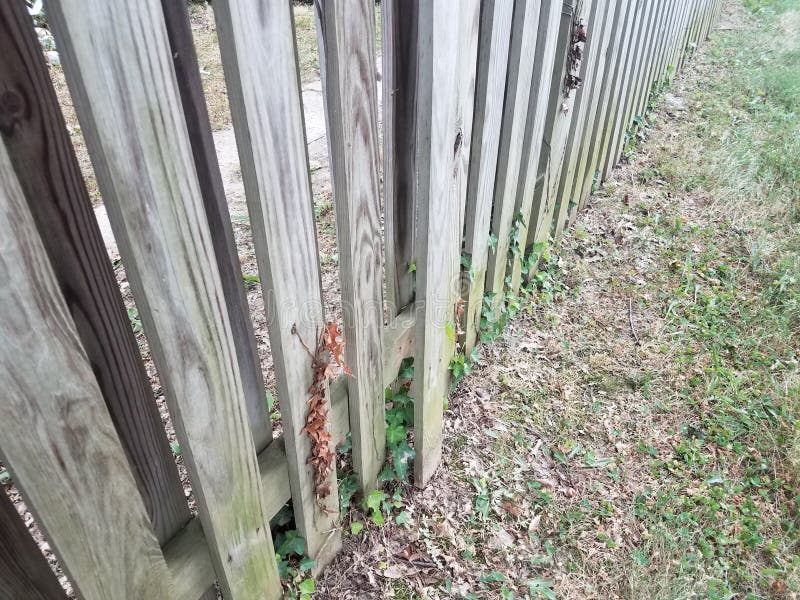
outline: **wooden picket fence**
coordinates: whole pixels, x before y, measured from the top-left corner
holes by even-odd
[[[274,436],[264,409],[264,386],[184,0],[51,0],[46,7],[70,90],[190,475],[199,517],[192,517],[30,18],[22,0],[0,2],[0,387],[0,455],[80,597],[88,599],[212,599],[216,581],[226,599],[277,598],[282,594],[268,521],[290,500],[309,554],[322,569],[341,548],[335,470],[327,477],[333,493],[317,499],[306,422],[313,366],[301,339],[313,343],[326,323],[290,0],[214,0],[213,5],[266,309],[283,425],[282,436]],[[352,433],[354,466],[362,492],[374,490],[385,455],[384,388],[393,381],[403,358],[414,357],[414,484],[425,487],[441,461],[443,410],[453,352],[475,347],[484,297],[497,304],[522,284],[524,250],[557,236],[619,159],[655,85],[674,74],[708,33],[722,7],[717,0],[383,0],[383,146],[379,141],[374,8],[372,0],[316,0],[336,220],[347,362],[355,375],[331,383],[328,429],[336,444]],[[5,493],[0,495],[0,597],[57,599],[65,594]]]

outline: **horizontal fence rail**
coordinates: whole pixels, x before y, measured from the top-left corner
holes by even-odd
[[[213,7],[266,317],[282,431],[273,430],[237,245],[218,163],[186,6],[182,0],[50,0],[46,13],[152,358],[146,369],[92,206],[25,1],[0,2],[0,379],[7,398],[0,404],[2,464],[58,559],[72,592],[83,598],[211,600],[220,591],[225,599],[279,598],[283,594],[269,522],[289,503],[317,574],[342,548],[335,448],[351,438],[353,470],[361,495],[378,489],[387,455],[385,388],[394,385],[401,367],[413,358],[413,481],[424,488],[441,464],[444,411],[454,356],[468,357],[514,297],[549,241],[556,240],[637,139],[652,101],[707,38],[723,7],[723,0],[382,0],[381,78],[377,76],[375,5],[372,0],[315,0],[315,10],[337,242],[342,328],[328,326],[301,93],[292,6],[284,0],[215,0]],[[7,495],[0,499],[0,596],[63,599],[67,593]],[[167,417],[175,430],[186,475],[182,481],[164,426]],[[163,394],[169,414],[154,399]]]

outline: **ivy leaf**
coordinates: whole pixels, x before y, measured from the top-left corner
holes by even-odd
[[[402,525],[407,523],[410,515],[407,511],[402,511],[402,512],[398,514],[395,518],[395,523],[399,525]]]
[[[380,490],[373,490],[369,495],[365,497],[365,506],[373,511],[380,512],[381,503],[385,498],[385,493]]]
[[[397,446],[398,447],[392,449],[393,466],[398,478],[401,480],[405,480],[408,473],[408,461],[415,457],[415,450],[411,448],[406,440],[402,440]]]
[[[313,579],[307,578],[300,583],[298,587],[299,591],[304,594],[313,594],[315,591],[315,583]]]
[[[353,521],[352,523],[351,521],[350,529],[351,535],[358,535],[363,529],[363,523],[357,521]]]
[[[417,268],[416,267],[416,263],[414,262],[410,262],[408,268],[408,273],[412,273],[416,272]]]
[[[299,568],[303,573],[312,569],[316,566],[316,561],[308,556],[304,556],[299,563]]]
[[[300,536],[296,530],[290,530],[286,532],[286,537],[277,549],[277,553],[282,556],[285,557],[292,553],[301,556],[305,554],[306,542],[304,538]]]
[[[276,553],[276,560],[279,577],[284,580],[288,578],[288,561],[284,560],[279,553]]]
[[[400,370],[398,374],[399,379],[409,380],[413,378],[414,374],[413,358],[406,358],[401,364]]]
[[[496,251],[498,242],[498,238],[495,234],[491,233],[490,232],[488,243],[489,247],[493,252]]]
[[[400,442],[406,439],[406,428],[401,424],[399,425],[391,425],[386,428],[386,441],[389,446],[394,446]],[[402,418],[402,414],[400,412],[399,416]]]

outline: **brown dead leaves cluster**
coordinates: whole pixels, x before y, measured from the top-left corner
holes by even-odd
[[[335,451],[333,447],[331,435],[327,426],[329,412],[326,394],[329,382],[336,376],[335,364],[339,366],[345,374],[352,376],[352,372],[344,361],[344,351],[345,341],[344,336],[337,323],[327,323],[317,341],[316,347],[313,352],[300,337],[301,342],[312,358],[313,381],[309,391],[311,395],[308,402],[309,408],[305,425],[301,431],[309,436],[311,443],[311,455],[307,462],[314,467],[315,479],[315,496],[319,505],[324,508],[322,501],[331,494],[331,486],[328,480],[335,463]]]

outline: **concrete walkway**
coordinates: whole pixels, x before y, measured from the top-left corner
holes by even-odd
[[[328,161],[324,104],[321,81],[317,79],[304,85],[302,91],[309,161],[315,198],[330,195],[331,189]],[[213,135],[224,187],[232,219],[237,220],[246,219],[248,215],[234,132],[233,128],[215,131]],[[109,221],[105,206],[101,204],[94,209],[109,255],[113,260],[120,257]],[[378,79],[379,103],[381,99],[380,92],[380,82]]]

